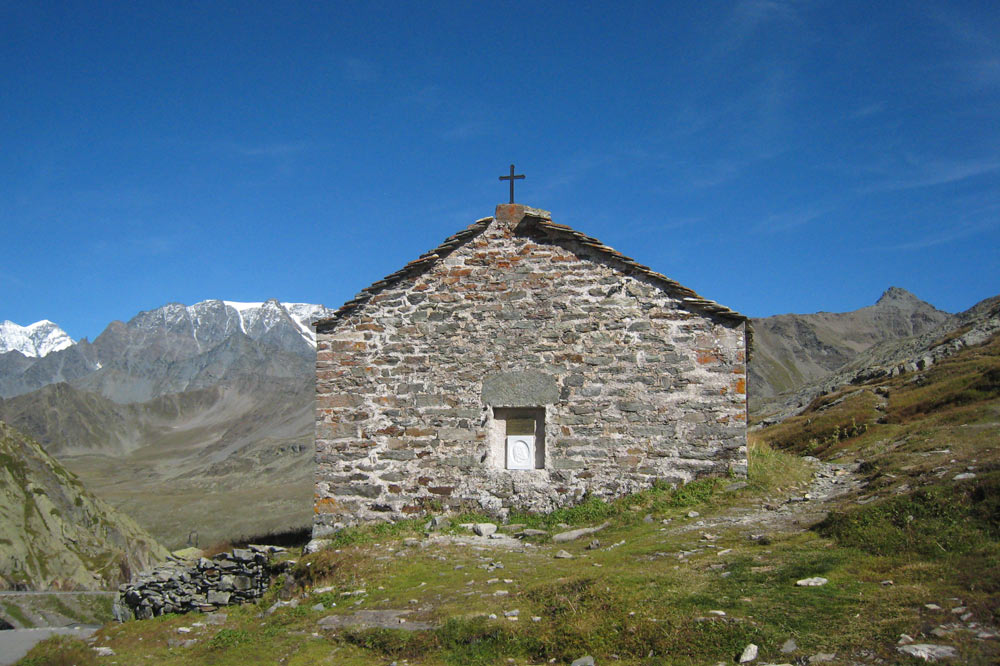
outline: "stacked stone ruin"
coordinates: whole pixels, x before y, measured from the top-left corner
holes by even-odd
[[[261,597],[267,589],[272,574],[279,567],[271,562],[271,556],[286,550],[276,546],[249,545],[247,549],[237,549],[217,555],[210,559],[202,557],[193,562],[171,556],[167,562],[149,571],[144,572],[131,582],[119,586],[119,594],[113,609],[115,617],[120,621],[131,619],[146,619],[168,613],[184,613],[194,611],[211,612],[221,607],[253,601]]]

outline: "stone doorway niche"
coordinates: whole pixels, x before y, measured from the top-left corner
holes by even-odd
[[[545,409],[542,407],[518,408],[494,408],[489,431],[490,453],[490,462],[493,467],[517,472],[545,469]]]

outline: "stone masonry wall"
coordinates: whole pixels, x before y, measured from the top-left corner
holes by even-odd
[[[562,237],[534,223],[545,213],[517,205],[500,205],[495,220],[479,222],[487,228],[418,274],[387,285],[359,306],[318,327],[316,455],[317,467],[314,538],[346,525],[373,520],[393,520],[429,511],[470,506],[503,517],[511,507],[543,511],[577,502],[587,494],[611,498],[647,487],[657,480],[682,484],[708,473],[746,474],[746,338],[744,321],[698,312],[649,276],[584,243]],[[535,407],[544,420],[542,469],[504,470],[501,408]]]
[[[272,572],[270,556],[285,551],[282,547],[250,545],[247,549],[236,549],[210,558],[201,558],[193,562],[171,557],[163,564],[149,571],[144,572],[128,583],[119,586],[119,595],[113,607],[114,617],[120,621],[132,619],[147,619],[167,613],[182,613],[194,611],[211,612],[221,607],[257,600],[266,591]]]

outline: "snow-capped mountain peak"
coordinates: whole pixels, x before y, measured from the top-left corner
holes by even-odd
[[[304,340],[315,347],[315,333],[310,324],[312,320],[327,315],[328,309],[321,305],[298,303],[281,303],[274,299],[263,302],[247,302],[223,301],[225,306],[234,310],[238,316],[241,330],[252,337],[254,332],[272,328],[278,321],[290,319]]]
[[[50,353],[64,349],[75,344],[71,337],[56,324],[48,320],[42,320],[26,326],[20,326],[10,321],[0,322],[0,353],[17,351],[27,357],[43,357]]]

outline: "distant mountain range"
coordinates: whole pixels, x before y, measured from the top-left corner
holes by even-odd
[[[749,394],[752,410],[780,393],[797,389],[830,373],[844,365],[869,348],[880,343],[947,328],[956,319],[955,315],[939,310],[900,287],[889,287],[874,305],[846,313],[785,314],[752,320],[753,334],[753,348],[749,370]]]
[[[963,312],[953,315],[935,309],[902,289],[892,288],[873,306],[849,313],[804,315],[785,315],[762,320],[764,335],[755,340],[755,354],[760,355],[750,363],[751,385],[751,414],[759,424],[776,423],[803,410],[812,400],[843,386],[906,373],[918,373],[965,348],[983,343],[1000,333],[1000,296],[985,299]],[[847,360],[824,372],[815,370],[839,349],[850,349],[852,344],[858,350],[844,355]],[[796,322],[796,333],[776,336],[768,324]],[[767,383],[777,375],[778,381]],[[785,387],[780,393],[774,389]]]
[[[127,322],[112,322],[93,343],[83,340],[39,356],[28,356],[18,349],[0,355],[0,418],[33,436],[84,480],[86,486],[125,510],[173,548],[198,538],[203,546],[208,541],[308,523],[310,513],[315,341],[309,321],[331,314],[323,305],[283,303],[273,299],[259,304],[212,300],[189,306],[171,304],[138,314]]]
[[[309,322],[330,313],[323,305],[281,303],[273,299],[259,304],[209,300],[190,306],[172,304],[140,313],[126,323],[114,321],[91,343],[85,340],[75,343],[52,322],[43,321],[24,328],[7,322],[0,332],[0,362],[0,397],[7,398],[32,392],[52,383],[65,382],[83,390],[97,392],[119,403],[143,402],[165,394],[243,381],[250,377],[300,378],[307,367],[311,374],[316,340]],[[284,356],[295,355],[298,361]]]

